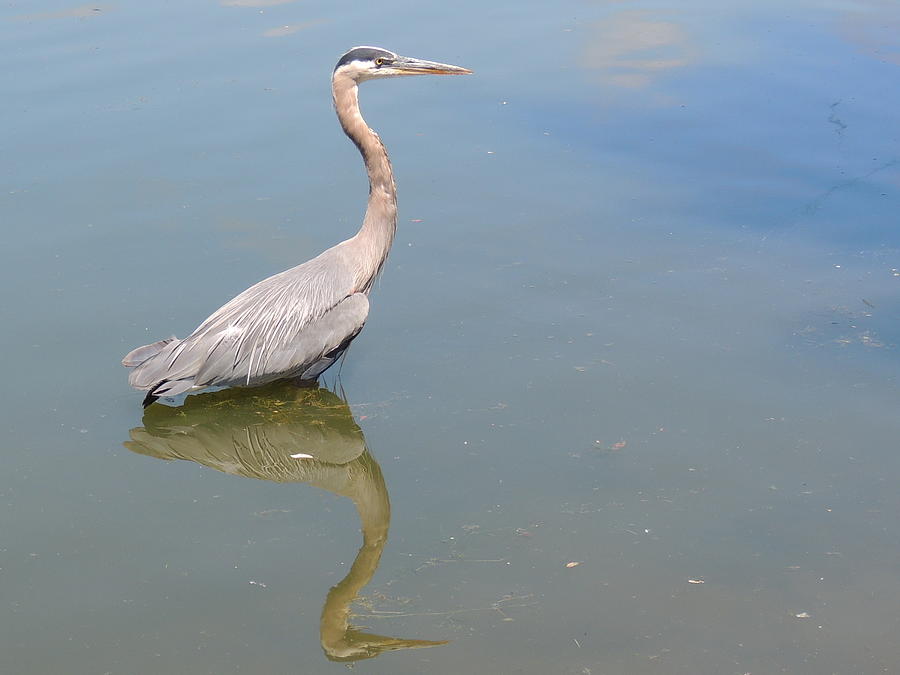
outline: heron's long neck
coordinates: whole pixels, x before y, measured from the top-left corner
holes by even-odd
[[[367,210],[360,230],[352,240],[353,244],[362,248],[364,254],[360,259],[365,261],[364,266],[360,271],[357,281],[359,291],[368,291],[388,255],[396,230],[397,211],[396,190],[391,166],[386,150],[379,137],[366,123],[361,115],[358,102],[358,87],[350,78],[336,77],[333,81],[333,93],[335,109],[343,130],[358,148],[364,160],[370,184]]]

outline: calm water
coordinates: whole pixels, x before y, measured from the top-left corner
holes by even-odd
[[[333,673],[354,660],[361,673],[694,674],[900,673],[900,474],[897,347],[900,337],[900,7],[894,0],[686,2],[385,2],[354,5],[283,0],[78,3],[33,0],[0,7],[0,171],[4,240],[2,297],[4,385],[0,529],[0,673]],[[359,158],[332,118],[328,76],[338,55],[360,42],[473,68],[475,76],[372,83],[361,89],[364,112],[392,152],[401,198],[400,230],[366,328],[327,392],[280,387],[192,396],[180,407],[143,410],[118,361],[132,346],[190,330],[214,308],[256,280],[306,259],[356,231],[367,187]]]

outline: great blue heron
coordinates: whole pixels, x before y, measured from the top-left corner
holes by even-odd
[[[383,48],[361,46],[351,49],[340,58],[331,76],[334,106],[344,132],[354,142],[363,157],[370,184],[368,204],[363,223],[357,234],[302,264],[258,282],[218,309],[187,337],[181,340],[173,337],[134,349],[123,358],[123,365],[133,368],[128,380],[135,389],[149,391],[143,402],[146,407],[159,397],[216,386],[254,386],[289,377],[313,382],[341,356],[362,328],[369,312],[368,293],[382,268],[395,235],[397,214],[396,190],[390,161],[380,138],[362,119],[358,102],[358,84],[367,80],[400,76],[434,74],[468,74],[472,71],[461,67],[400,56]]]

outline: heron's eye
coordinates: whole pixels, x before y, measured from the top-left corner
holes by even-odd
[[[385,63],[385,59],[381,57],[375,58],[375,62],[376,66],[381,66]]]

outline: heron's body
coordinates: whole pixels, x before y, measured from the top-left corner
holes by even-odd
[[[137,348],[124,357],[123,364],[133,369],[128,380],[133,387],[148,392],[145,405],[162,396],[214,386],[256,386],[289,377],[313,381],[335,362],[363,327],[370,307],[367,296],[388,255],[396,228],[397,213],[396,190],[389,158],[377,134],[363,121],[358,104],[358,83],[370,79],[399,75],[469,73],[463,68],[402,57],[378,48],[356,47],[342,57],[334,71],[332,85],[335,107],[341,126],[362,153],[370,183],[368,206],[359,233],[304,263],[256,283],[220,308],[184,339],[172,338]]]

